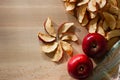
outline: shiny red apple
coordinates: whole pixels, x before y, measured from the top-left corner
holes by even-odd
[[[90,59],[84,54],[78,54],[74,56],[68,61],[68,65],[67,66],[69,75],[76,79],[85,79],[86,78],[92,73],[93,69],[93,64],[91,60],[92,59]]]
[[[90,57],[93,58],[98,58],[104,55],[106,51],[107,47],[107,42],[105,38],[101,35],[97,33],[90,33],[84,37],[82,44],[82,48],[85,54]]]

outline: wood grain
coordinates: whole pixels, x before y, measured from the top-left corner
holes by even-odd
[[[41,46],[41,42],[39,41],[37,35],[39,31],[44,32],[43,27],[43,23],[45,19],[49,16],[50,16],[57,26],[64,22],[69,21],[73,21],[77,27],[79,27],[80,30],[78,34],[80,37],[80,41],[82,41],[82,39],[85,35],[87,33],[84,28],[80,28],[79,25],[76,20],[73,16],[67,14],[65,11],[63,4],[61,0],[1,0],[0,3],[0,80],[48,80],[49,77],[49,80],[74,80],[68,75],[66,67],[67,65],[67,60],[64,60],[62,63],[58,64],[51,62],[49,57],[44,54],[41,50],[40,48]],[[77,52],[78,52],[82,53],[81,46],[81,42],[80,44],[77,48]],[[76,47],[76,43],[75,46],[73,47]]]

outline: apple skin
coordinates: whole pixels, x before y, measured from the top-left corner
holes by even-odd
[[[103,56],[107,50],[107,40],[101,35],[97,33],[90,33],[84,37],[82,44],[82,48],[85,54],[90,57],[93,58],[99,58]]]
[[[86,78],[92,73],[93,69],[93,64],[91,60],[92,59],[88,59],[90,58],[84,54],[78,54],[74,56],[68,61],[68,63],[67,67],[69,75],[74,78],[77,79],[85,79]]]

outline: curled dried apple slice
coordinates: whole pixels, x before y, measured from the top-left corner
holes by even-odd
[[[117,29],[120,29],[120,20],[118,20],[116,26]]]
[[[63,24],[58,28],[59,37],[63,36],[62,35],[62,33],[65,33],[75,24],[71,22],[67,22]]]
[[[78,39],[78,38],[75,34],[71,33],[64,33],[61,39],[61,40],[66,41],[77,41]]]
[[[44,42],[52,42],[56,40],[56,38],[55,37],[51,37],[51,36],[47,34],[39,33],[38,35],[39,39],[40,39]]]
[[[78,0],[69,0],[69,2],[76,2]]]
[[[83,21],[82,20],[81,26],[86,26],[88,24],[89,20],[87,15],[85,15]]]
[[[89,22],[88,27],[88,32],[91,33],[95,33],[97,29],[97,27],[98,17],[95,18]]]
[[[96,0],[90,0],[88,4],[88,5],[87,9],[92,12],[93,12],[97,11],[97,7]]]
[[[75,6],[75,3],[65,2],[65,5],[66,11],[70,11],[74,10]]]
[[[107,33],[106,38],[108,40],[109,40],[114,37],[120,36],[120,30],[118,29],[114,30],[113,30]]]
[[[104,31],[107,31],[109,27],[108,26],[105,20],[103,22],[103,27]]]
[[[52,36],[56,37],[55,27],[54,29],[51,19],[48,17],[44,24],[44,27],[47,33]]]
[[[77,5],[77,6],[81,6],[88,3],[90,1],[88,0],[84,0],[80,1]]]
[[[101,20],[98,24],[97,33],[98,33],[105,37],[105,32],[102,26],[103,26],[103,21]]]
[[[79,23],[82,23],[83,20],[86,12],[87,6],[85,3],[84,5],[80,6],[79,7],[77,11],[77,16]]]
[[[73,54],[73,50],[71,44],[68,43],[64,41],[60,41],[61,44],[63,49],[68,55],[72,56]]]
[[[117,6],[118,4],[117,0],[108,0],[108,2],[109,4]]]
[[[52,61],[57,62],[58,62],[62,59],[63,55],[63,50],[61,44],[59,44],[56,51],[54,56],[52,60]]]
[[[110,4],[109,11],[111,14],[120,15],[120,12],[119,14],[120,10],[117,6],[111,5]]]
[[[107,12],[103,12],[104,17],[106,22],[110,28],[110,29],[114,30],[112,29],[115,29],[116,25],[116,21],[115,17],[111,14]]]
[[[57,42],[53,42],[55,43],[47,44],[43,45],[42,47],[42,51],[46,53],[50,53],[56,50],[58,45],[58,43]]]
[[[102,8],[107,4],[107,1],[105,0],[96,0],[96,1],[101,9]]]

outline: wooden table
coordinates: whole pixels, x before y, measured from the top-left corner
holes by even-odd
[[[0,80],[49,80],[75,80],[68,75],[66,67],[67,63],[67,60],[64,60],[62,63],[58,64],[51,62],[50,58],[43,53],[40,48],[41,44],[37,36],[38,32],[42,32],[44,31],[43,27],[43,23],[45,19],[49,16],[54,21],[57,26],[64,22],[68,21],[75,22],[75,26],[79,28],[79,40],[82,41],[83,37],[86,35],[87,31],[83,28],[81,28],[76,19],[72,16],[66,13],[65,10],[64,6],[61,0],[1,0],[0,3]],[[82,53],[81,46],[81,44],[79,44],[79,46],[74,45],[75,48],[76,46],[76,52],[81,53]]]

